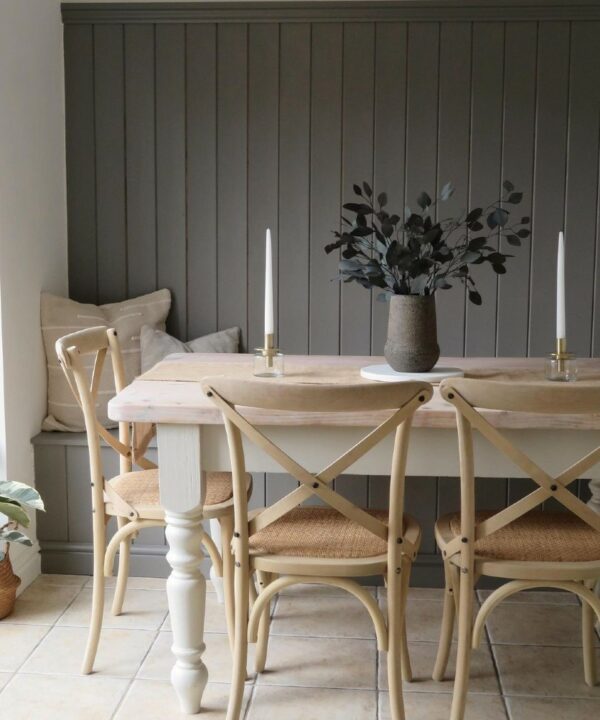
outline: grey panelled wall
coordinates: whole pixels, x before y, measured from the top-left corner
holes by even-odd
[[[286,353],[381,354],[385,337],[387,308],[360,287],[335,283],[337,259],[322,250],[338,223],[341,203],[350,199],[352,183],[366,178],[400,210],[423,188],[432,193],[450,179],[456,187],[450,211],[496,199],[506,178],[526,193],[518,212],[532,217],[533,238],[517,251],[506,276],[477,273],[484,306],[467,305],[462,289],[440,292],[438,304],[440,342],[444,355],[540,355],[553,344],[554,249],[559,229],[566,228],[568,247],[568,324],[571,349],[583,356],[600,352],[600,314],[597,309],[600,104],[600,4],[591,0],[484,1],[406,0],[400,2],[88,4],[64,4],[70,295],[80,301],[115,301],[166,286],[174,292],[170,331],[184,339],[233,325],[241,326],[246,348],[261,342],[264,230],[269,225],[275,237],[279,342]],[[63,497],[40,528],[46,568],[89,567],[89,539],[73,514],[80,505],[71,495],[80,447],[36,443],[36,457],[50,495],[59,487]],[[448,478],[423,478],[409,482],[408,508],[428,527],[417,581],[433,583],[434,543],[430,529],[436,514],[456,506],[457,482]],[[381,506],[386,484],[378,478],[343,480],[353,500]],[[482,505],[498,504],[527,490],[521,481],[487,481],[480,494]],[[284,493],[286,480],[280,477],[259,480],[256,502]],[[138,546],[138,558],[165,553],[161,543]],[[153,557],[139,571],[165,572]]]

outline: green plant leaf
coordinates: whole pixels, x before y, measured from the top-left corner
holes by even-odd
[[[468,224],[475,221],[479,220],[483,212],[482,208],[475,208],[469,212],[464,221]]]
[[[363,215],[372,213],[372,208],[368,205],[364,203],[347,203],[343,205],[343,208],[355,213]]]
[[[504,274],[507,272],[505,267],[504,264],[499,263],[495,263],[491,265],[493,269],[497,274]]]
[[[0,531],[0,541],[12,543],[18,543],[32,547],[33,544],[31,540],[25,535],[19,531],[15,530],[7,530]]]
[[[369,184],[365,181],[364,181],[362,185],[365,193],[367,197],[371,198],[372,196],[372,190]]]
[[[379,194],[377,199],[380,206],[381,207],[385,207],[383,206],[387,205],[388,200],[387,193],[383,192]]]
[[[512,203],[513,204],[519,204],[522,200],[523,196],[523,192],[514,192],[509,195],[508,202]]]
[[[513,191],[514,190],[514,186],[512,182],[506,179],[503,183],[503,187],[505,191],[509,193]]]
[[[481,250],[486,244],[488,238],[482,237],[479,237],[471,239],[468,245],[468,249],[474,251]]]
[[[525,216],[521,218],[521,224],[528,224],[530,221],[530,217],[526,216]]]
[[[504,254],[497,252],[493,252],[486,257],[487,260],[492,263],[503,263],[507,260]]]
[[[10,519],[19,524],[28,527],[30,523],[30,520],[26,512],[19,505],[9,502],[5,502],[0,499],[0,512]]]
[[[506,239],[509,244],[513,246],[521,246],[521,241],[519,237],[511,234],[506,236]]]
[[[362,191],[359,185],[355,184],[353,184],[353,190],[355,194],[362,197]]]
[[[480,253],[475,251],[468,250],[463,253],[462,258],[463,263],[472,263],[477,261],[481,257]]]
[[[519,238],[526,238],[530,236],[531,235],[531,231],[527,229],[523,228],[516,233]]]
[[[469,224],[469,229],[472,231],[477,232],[482,230],[484,226],[481,222],[477,221],[474,221]]]
[[[23,505],[39,510],[44,510],[44,504],[38,492],[33,488],[26,484],[14,481],[0,481],[0,500],[5,499],[11,500]]]
[[[509,216],[509,212],[501,208],[497,208],[487,216],[487,223],[491,230],[497,227],[503,227],[507,223]]]
[[[429,207],[431,206],[432,201],[430,197],[427,193],[422,191],[417,198],[417,202],[421,209],[425,211]]]

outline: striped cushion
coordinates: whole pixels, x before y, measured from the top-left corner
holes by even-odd
[[[134,299],[99,306],[81,303],[65,298],[43,293],[41,297],[41,322],[48,369],[48,415],[42,425],[42,429],[79,432],[84,430],[83,416],[72,394],[58,362],[54,347],[57,339],[76,330],[102,325],[114,327],[117,331],[125,368],[127,382],[131,382],[141,372],[140,343],[140,333],[142,325],[151,325],[163,330],[171,303],[170,290],[164,289]],[[113,426],[107,415],[107,403],[114,394],[114,382],[111,363],[107,361],[104,367],[98,398],[97,415],[100,422],[107,427]],[[93,365],[93,355],[84,358],[84,363],[91,369]]]

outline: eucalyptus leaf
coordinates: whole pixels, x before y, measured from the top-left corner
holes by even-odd
[[[511,192],[515,189],[513,183],[506,179],[503,183],[503,188],[504,188],[506,192],[510,193]]]
[[[417,203],[421,209],[425,211],[429,207],[430,207],[432,202],[431,197],[424,191],[419,194],[417,198]]]
[[[503,227],[507,223],[509,216],[508,212],[502,208],[497,208],[487,216],[487,223],[490,228],[494,229],[497,227]]]
[[[499,263],[495,263],[491,265],[493,269],[497,274],[505,274],[506,272],[506,268],[504,264]]]
[[[440,193],[440,197],[442,201],[446,201],[452,196],[454,192],[454,188],[450,182],[447,182],[442,188]]]
[[[521,241],[519,237],[515,235],[508,235],[507,234],[506,239],[509,244],[513,246],[521,246]]]
[[[475,290],[469,290],[468,295],[470,301],[474,304],[479,306],[482,305],[482,298],[479,292]]]
[[[508,198],[508,202],[514,204],[519,204],[522,200],[523,196],[523,192],[512,192]]]
[[[381,207],[385,207],[383,206],[387,205],[388,199],[387,195],[384,191],[378,195],[377,201],[380,206]]]
[[[355,184],[353,184],[353,190],[356,195],[361,196],[362,196],[362,191],[359,185]]]
[[[363,188],[365,193],[368,198],[372,198],[372,190],[369,184],[365,181],[363,183]]]

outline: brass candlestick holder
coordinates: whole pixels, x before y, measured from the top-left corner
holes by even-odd
[[[258,377],[277,377],[283,375],[284,369],[284,356],[274,344],[274,333],[265,333],[265,343],[264,347],[255,349],[254,364],[254,375]]]
[[[557,338],[556,343],[556,351],[548,355],[546,362],[546,379],[553,381],[574,382],[577,378],[577,364],[575,355],[567,351],[567,345],[566,338]]]

